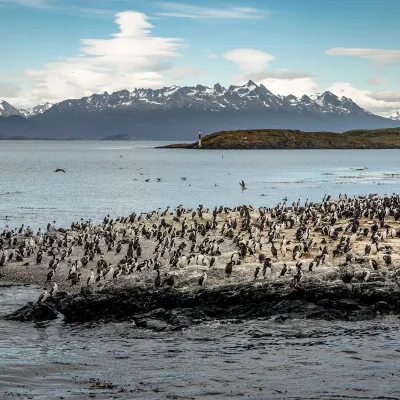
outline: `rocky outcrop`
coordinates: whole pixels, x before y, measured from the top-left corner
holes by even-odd
[[[182,329],[203,321],[222,319],[233,319],[240,320],[275,317],[284,320],[291,318],[330,319],[370,319],[382,313],[400,313],[400,291],[397,285],[385,285],[379,282],[350,284],[339,282],[331,283],[310,281],[293,290],[284,282],[265,283],[257,285],[250,284],[222,286],[184,292],[171,289],[165,289],[157,291],[146,291],[142,289],[117,289],[93,293],[86,290],[76,295],[59,294],[45,303],[29,304],[6,318],[21,321],[39,321],[55,319],[59,313],[63,315],[65,322],[82,323],[92,321],[134,321],[138,327],[161,331]]]

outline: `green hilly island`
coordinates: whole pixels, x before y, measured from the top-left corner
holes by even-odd
[[[201,149],[391,149],[400,148],[400,128],[396,128],[369,130],[353,130],[342,133],[320,132],[305,132],[298,130],[272,129],[243,130],[231,131],[222,131],[205,136],[202,140],[202,144]],[[172,144],[162,148],[169,148],[199,149],[197,142],[192,143]]]

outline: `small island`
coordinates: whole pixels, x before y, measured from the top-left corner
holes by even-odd
[[[221,150],[236,149],[395,149],[400,148],[400,128],[392,128],[388,129],[364,130],[353,130],[342,133],[322,132],[305,132],[298,130],[272,129],[243,130],[233,131],[222,131],[205,136],[202,140],[200,148],[197,142],[193,143],[173,144],[161,147],[161,148],[178,149],[217,149]]]
[[[0,283],[33,284],[45,288],[41,296],[4,318],[19,321],[44,321],[62,317],[66,323],[83,323],[93,321],[132,321],[136,326],[159,331],[178,330],[198,323],[225,319],[243,321],[256,318],[366,320],[389,314],[400,315],[400,225],[399,196],[383,197],[372,195],[352,198],[343,194],[337,199],[325,196],[321,203],[288,204],[284,201],[273,208],[244,206],[232,208],[221,206],[209,209],[201,205],[195,210],[181,206],[113,219],[105,217],[102,224],[92,225],[90,221],[73,222],[70,229],[51,227],[45,232],[35,235],[27,229],[20,233],[8,231],[4,241],[6,245],[0,252]]]

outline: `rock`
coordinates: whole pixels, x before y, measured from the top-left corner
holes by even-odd
[[[360,305],[355,302],[354,300],[346,299],[338,299],[336,302],[337,308],[343,310],[349,311],[350,310],[355,310],[360,309]]]
[[[289,289],[287,282],[277,281],[269,283],[265,282],[261,285],[243,284],[219,286],[193,291],[181,291],[173,289],[147,290],[141,288],[119,289],[109,289],[94,293],[84,290],[80,294],[70,295],[60,293],[43,305],[29,305],[12,314],[10,318],[25,321],[53,319],[57,317],[57,312],[63,314],[66,322],[111,321],[134,320],[138,326],[158,331],[167,330],[180,330],[202,321],[220,319],[228,319],[245,320],[257,318],[271,318],[275,316],[284,316],[284,318],[363,319],[374,318],[377,312],[400,312],[400,289],[396,286],[389,286],[376,282],[349,284],[341,282],[323,282],[310,280],[303,281],[297,290]]]
[[[23,322],[28,321],[35,321],[35,322],[52,320],[58,318],[58,312],[55,304],[51,302],[47,302],[43,303],[31,303],[16,311],[6,316],[5,315],[5,319],[19,321]]]
[[[168,325],[166,322],[154,319],[144,320],[146,319],[140,319],[136,321],[137,328],[138,327],[146,328],[148,329],[159,332],[164,331],[166,330]]]
[[[375,312],[379,312],[381,313],[390,311],[391,307],[390,308],[389,304],[384,301],[380,301],[373,305],[373,309]]]

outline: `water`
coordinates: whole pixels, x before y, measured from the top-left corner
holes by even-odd
[[[400,395],[400,342],[399,319],[394,316],[367,322],[340,322],[296,320],[283,322],[269,321],[250,321],[240,324],[218,322],[196,326],[183,332],[155,333],[140,329],[128,323],[93,324],[89,326],[67,325],[58,320],[44,324],[27,324],[0,321],[0,398],[67,399],[87,399],[91,393],[102,399],[116,398],[125,399],[317,399],[398,399]],[[33,288],[0,288],[0,305],[2,312],[9,311],[38,295]],[[90,389],[90,379],[110,382],[118,387],[112,390]],[[128,392],[118,393],[121,387]]]
[[[133,324],[121,323],[83,325],[66,325],[60,320],[42,324],[23,323],[0,320],[0,398],[46,399],[107,399],[111,398],[134,399],[391,399],[400,399],[400,340],[399,319],[393,316],[366,322],[289,320],[285,321],[250,321],[240,324],[224,321],[196,326],[183,332],[157,333],[135,328]],[[23,223],[36,227],[42,226],[55,219],[60,227],[80,218],[98,220],[107,213],[115,216],[181,204],[188,206],[251,204],[255,206],[275,204],[286,196],[291,201],[308,198],[318,202],[326,192],[337,196],[340,192],[356,194],[399,192],[399,171],[400,159],[398,150],[328,151],[219,151],[157,150],[151,148],[161,143],[137,142],[9,142],[0,141],[0,157],[3,166],[0,170],[0,219],[7,215],[11,229]],[[0,315],[14,310],[39,296],[40,287],[0,287]],[[116,385],[113,389],[93,388],[93,378]],[[242,193],[238,184],[243,178],[249,189]],[[53,173],[55,168],[65,168],[66,173]]]
[[[50,142],[0,141],[0,158],[3,166],[0,170],[0,219],[4,221],[7,215],[10,228],[19,227],[23,222],[36,228],[46,226],[48,222],[56,220],[58,226],[69,226],[71,222],[83,218],[98,221],[107,214],[114,216],[127,215],[134,211],[138,212],[182,204],[189,207],[224,205],[234,206],[240,204],[263,205],[272,206],[287,196],[290,202],[308,198],[313,201],[320,201],[326,192],[337,196],[341,191],[350,194],[387,193],[398,192],[400,188],[400,150],[321,150],[203,151],[154,149],[155,146],[165,144],[153,142]],[[239,184],[242,178],[249,189],[242,193]],[[55,168],[64,168],[66,173],[54,173]],[[368,170],[356,170],[366,166]],[[163,179],[158,184],[157,178]],[[184,182],[181,177],[188,178]]]

